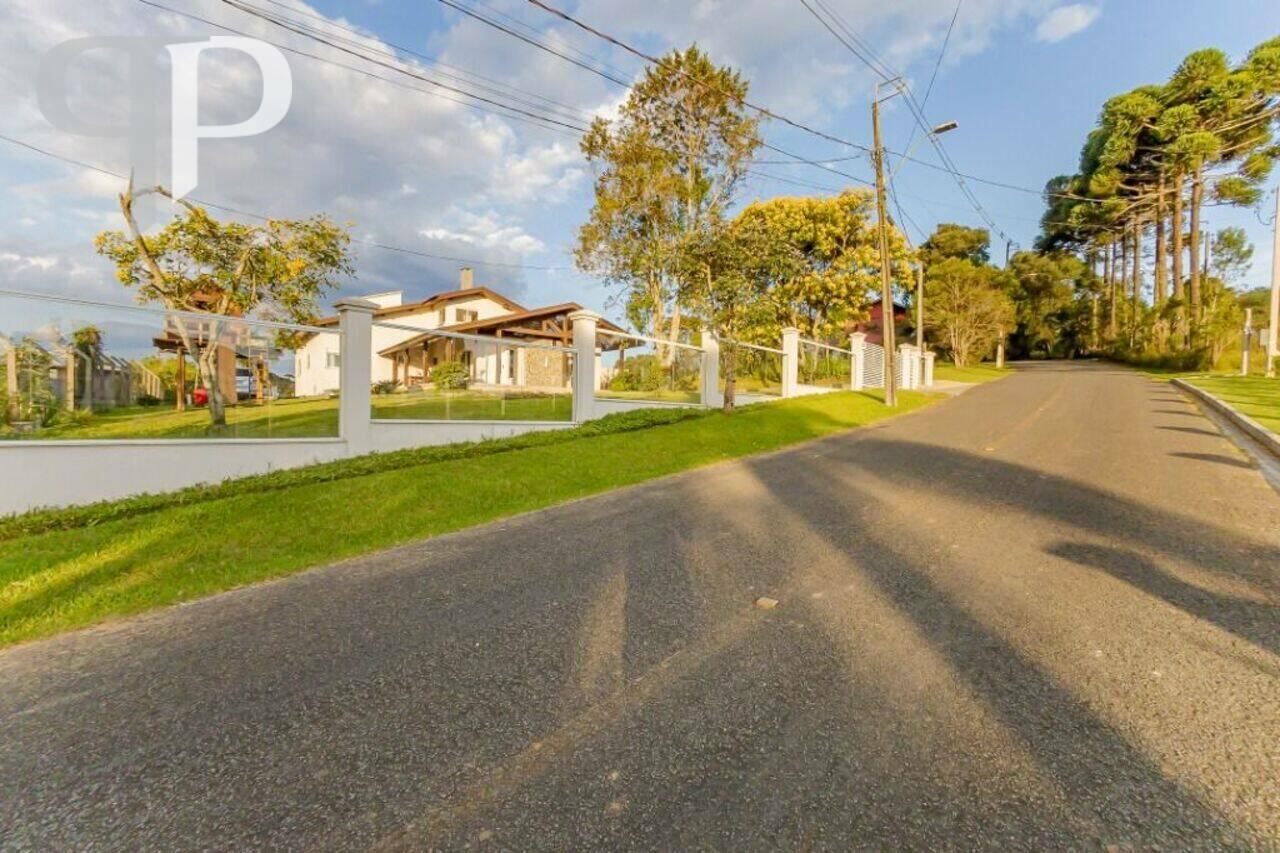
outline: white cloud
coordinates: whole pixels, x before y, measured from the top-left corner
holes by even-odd
[[[1101,9],[1099,5],[1082,3],[1074,3],[1054,9],[1042,19],[1035,32],[1036,38],[1040,41],[1052,43],[1060,41],[1077,34],[1090,26],[1100,15]]]
[[[438,226],[422,229],[420,233],[428,239],[491,249],[502,249],[522,255],[529,253],[539,253],[545,251],[545,246],[540,240],[524,231],[520,225],[503,219],[496,211],[491,210],[479,215],[467,211],[455,210],[450,217],[457,224],[452,227]]]
[[[456,264],[374,249],[367,241],[497,263],[515,263],[534,253],[545,266],[570,263],[551,249],[573,244],[572,234],[590,202],[588,174],[575,138],[431,96],[407,78],[394,85],[291,54],[296,97],[288,117],[270,133],[248,140],[210,140],[201,145],[199,197],[236,208],[280,216],[304,216],[320,211],[354,225],[357,280],[345,286],[348,293],[402,287],[411,297],[454,286]],[[736,66],[751,81],[752,99],[800,119],[837,128],[842,107],[864,100],[874,76],[798,6],[773,0],[591,0],[575,10],[630,41],[657,52],[697,42],[721,63]],[[116,302],[128,298],[90,243],[96,230],[121,227],[116,201],[121,182],[0,144],[0,193],[26,226],[0,247],[23,257],[59,258],[53,268],[0,266],[0,286],[21,280],[57,292],[75,291]],[[125,175],[132,165],[124,141],[73,136],[53,129],[37,109],[32,86],[42,54],[63,40],[106,32],[200,38],[218,31],[129,0],[0,0],[0,132]],[[396,32],[393,38],[502,87],[517,87],[536,108],[584,125],[595,116],[614,117],[626,94],[619,86],[459,15],[448,13],[445,25],[420,37]],[[936,57],[956,0],[840,0],[839,13],[899,71]],[[999,31],[1040,17],[1054,0],[972,0],[966,4],[948,49],[948,64],[984,50]],[[232,54],[210,53],[202,64],[202,120],[239,120],[258,89],[252,67]],[[101,119],[126,115],[125,62],[104,51],[72,77],[72,103]],[[642,64],[517,0],[490,0],[491,4],[539,29],[548,41],[606,62],[623,79],[634,79]],[[236,12],[217,0],[186,0],[181,8],[263,39],[317,53],[345,66],[361,62]],[[488,281],[517,298],[527,285],[520,271],[494,269]],[[368,33],[358,36],[380,51],[386,47]],[[395,76],[374,66],[371,74]]]

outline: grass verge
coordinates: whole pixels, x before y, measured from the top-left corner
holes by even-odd
[[[1212,394],[1230,405],[1238,411],[1275,433],[1280,434],[1280,379],[1267,379],[1261,376],[1234,376],[1199,374],[1181,377],[1187,382]]]
[[[1007,376],[1012,372],[1010,368],[997,368],[994,364],[984,363],[976,364],[963,367],[957,367],[949,362],[937,362],[935,366],[935,381],[951,381],[967,383],[980,383],[992,381]]]
[[[0,541],[0,647],[289,574],[319,565],[731,458],[767,451],[867,424],[925,405],[937,396],[904,392],[895,411],[886,410],[873,394],[843,392],[746,407],[730,418],[717,412],[655,411],[629,414],[554,433],[531,434],[498,441],[385,454],[240,480],[219,486],[98,505],[90,508],[29,514],[3,521],[4,541]]]

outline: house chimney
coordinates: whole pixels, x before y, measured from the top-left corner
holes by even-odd
[[[463,267],[460,271],[460,289],[463,290],[471,289],[474,285],[473,270],[471,267]]]

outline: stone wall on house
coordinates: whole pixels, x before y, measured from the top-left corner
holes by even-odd
[[[564,353],[553,351],[541,351],[537,348],[528,348],[524,350],[525,356],[525,382],[528,387],[538,387],[562,388],[568,383],[567,357]]]

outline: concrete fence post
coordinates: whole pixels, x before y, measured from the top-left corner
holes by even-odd
[[[348,455],[355,457],[372,451],[371,419],[372,345],[372,318],[379,305],[371,301],[355,298],[347,298],[338,301],[335,306],[339,315],[339,329],[342,334],[339,368],[339,435],[347,444]]]
[[[923,353],[923,387],[931,389],[934,385],[934,371],[936,355],[933,351],[927,351]]]
[[[700,344],[702,349],[701,360],[701,370],[700,401],[702,405],[711,408],[721,408],[724,403],[723,395],[719,388],[720,362],[720,351],[719,342],[714,332],[704,329],[701,333]]]
[[[782,348],[783,352],[782,377],[782,396],[786,398],[798,396],[799,333],[799,329],[792,327],[782,329]]]
[[[851,389],[857,391],[861,390],[865,387],[866,367],[866,333],[857,332],[852,334],[850,338],[851,360]]]
[[[596,366],[597,332],[600,315],[590,310],[578,310],[567,315],[573,329],[574,368],[573,382],[573,421],[580,423],[593,419],[596,382]]]
[[[899,387],[903,390],[913,390],[916,386],[916,363],[914,346],[909,344],[901,344],[899,348],[899,361],[901,368],[901,381]]]

